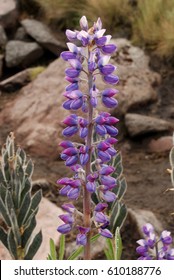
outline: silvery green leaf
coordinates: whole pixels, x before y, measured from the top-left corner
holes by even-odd
[[[32,260],[35,255],[40,247],[42,242],[42,235],[41,231],[38,233],[37,234],[32,241],[31,245],[30,245],[28,250],[24,258],[26,260]]]
[[[108,260],[114,260],[114,250],[112,240],[110,238],[106,238],[107,249],[105,249],[105,253],[107,257]]]
[[[14,259],[17,259],[17,245],[15,241],[14,236],[12,229],[11,228],[8,232],[7,241],[8,245],[8,249],[10,253]]]
[[[19,228],[17,221],[16,213],[15,213],[14,209],[11,209],[11,213],[10,217],[12,222],[11,225],[12,223],[12,228],[14,235],[15,241],[16,239],[16,244],[19,246],[21,246],[21,236]]]
[[[19,157],[20,156],[22,160],[22,164],[25,165],[26,159],[26,154],[24,150],[20,148],[18,148],[17,153],[18,155],[19,153]]]
[[[126,218],[127,214],[127,209],[125,205],[123,204],[120,206],[119,213],[114,221],[113,226],[113,230],[115,231],[117,227],[121,228]]]
[[[119,260],[121,259],[122,249],[122,241],[120,233],[120,231],[119,227],[117,227],[115,233],[115,251],[114,258],[115,260]]]
[[[169,159],[170,159],[170,163],[171,167],[174,167],[174,147],[173,147],[170,152]]]
[[[32,185],[31,180],[28,178],[26,178],[24,183],[25,184],[21,185],[22,192],[21,193],[21,202],[24,198],[24,197],[26,194],[27,193],[31,191]]]
[[[33,216],[29,222],[27,227],[24,229],[23,229],[24,231],[22,235],[22,247],[25,248],[26,248],[27,245],[30,240],[30,239],[32,235],[32,233],[36,226],[36,219],[34,214]]]
[[[1,196],[0,199],[0,213],[2,216],[5,223],[10,227],[11,226],[11,222],[9,216],[9,215],[5,206],[4,201],[3,203]]]
[[[42,198],[42,190],[38,190],[34,195],[31,200],[31,202],[26,215],[25,216],[25,217],[23,220],[24,225],[28,220],[30,216],[34,212],[38,209],[39,204]]]
[[[119,182],[118,191],[119,189],[117,196],[117,197],[120,201],[123,197],[127,189],[127,184],[125,178],[123,177]]]
[[[5,201],[5,205],[6,209],[10,215],[12,209],[14,209],[14,205],[11,192],[9,191],[7,191],[6,194]]]
[[[7,237],[7,233],[1,226],[0,229],[0,240],[7,249],[8,249]]]
[[[2,182],[0,185],[0,197],[1,197],[3,202],[5,202],[5,200],[7,189]]]
[[[30,159],[27,164],[26,167],[25,172],[27,176],[27,177],[31,177],[33,172],[34,166],[34,165],[31,159]]]
[[[29,191],[28,194],[27,192],[21,204],[21,206],[19,210],[18,219],[18,223],[20,227],[23,225],[24,221],[25,221],[30,209],[31,201],[31,195]]]
[[[64,259],[65,249],[65,236],[63,233],[60,238],[59,254],[59,260],[63,260]],[[54,244],[54,249],[53,247],[51,253],[55,253],[50,255],[54,256],[52,257],[56,257],[54,258],[57,259],[56,254],[57,256],[56,251],[56,249]],[[51,245],[50,246],[51,248]]]
[[[120,207],[120,203],[117,201],[116,200],[112,208],[110,216],[110,228],[112,232],[115,232],[114,226],[116,221],[117,221],[118,215],[119,217]]]

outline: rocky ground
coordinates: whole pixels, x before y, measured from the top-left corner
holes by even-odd
[[[172,146],[172,134],[174,130],[174,89],[173,69],[165,65],[159,64],[156,59],[151,59],[141,49],[134,46],[126,39],[118,39],[114,41],[118,47],[117,55],[113,58],[113,62],[118,68],[117,72],[120,78],[118,99],[119,107],[110,113],[120,118],[119,126],[118,149],[122,154],[124,173],[128,186],[124,201],[127,207],[139,213],[140,209],[153,212],[164,228],[171,231],[174,237],[174,218],[171,214],[174,210],[174,193],[166,190],[171,187],[170,177],[167,171],[169,167],[169,152]],[[37,36],[40,32],[35,32],[31,26],[33,20],[28,19],[20,22],[18,33],[23,32],[29,41],[22,41],[15,43],[16,37],[9,41],[4,34],[3,54],[0,58],[0,67],[6,71],[1,71],[0,93],[0,147],[4,142],[9,132],[14,131],[16,138],[16,143],[24,148],[34,161],[35,165],[34,180],[38,180],[34,188],[42,187],[45,197],[60,207],[64,199],[58,195],[58,190],[55,182],[62,176],[68,175],[68,171],[59,157],[60,149],[58,145],[62,138],[61,132],[63,127],[61,122],[68,113],[62,107],[63,98],[62,93],[66,85],[64,78],[64,71],[66,66],[60,59],[56,59],[33,81],[29,78],[30,67],[30,57],[27,52],[20,55],[17,51],[14,58],[10,49],[14,49],[14,43],[17,50],[26,50],[26,45],[23,49],[24,44],[30,44],[29,50],[32,43],[43,50],[39,54],[45,56],[45,49],[55,54],[55,50],[58,46],[55,38],[51,37],[52,43],[44,42]],[[140,236],[129,216],[122,229],[123,245],[123,259],[133,259],[137,257],[135,253],[136,241]],[[152,222],[149,215],[143,212],[147,221]],[[59,51],[63,48],[63,44],[59,42]],[[0,33],[7,29],[4,25]],[[42,24],[34,22],[39,28]],[[19,55],[18,65],[16,59],[18,53]],[[16,14],[12,13],[16,22]],[[0,21],[2,24],[2,17],[0,13]],[[103,258],[101,254],[96,258]],[[74,240],[72,235],[70,241]],[[101,104],[100,109],[104,109]],[[39,57],[35,58],[37,62]]]

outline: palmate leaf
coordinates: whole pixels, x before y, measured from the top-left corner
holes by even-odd
[[[26,260],[32,260],[35,255],[37,252],[42,242],[42,235],[41,230],[34,238],[27,252],[27,253],[24,258]]]

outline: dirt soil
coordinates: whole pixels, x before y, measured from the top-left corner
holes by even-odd
[[[165,190],[172,187],[169,174],[167,173],[167,169],[170,168],[169,161],[169,153],[150,153],[147,148],[147,144],[150,139],[160,136],[158,135],[149,135],[134,139],[129,139],[127,133],[124,129],[124,125],[121,123],[124,133],[120,133],[120,137],[118,145],[118,150],[121,150],[123,159],[124,175],[127,181],[128,189],[124,199],[125,204],[129,207],[135,209],[144,209],[153,211],[154,213],[164,226],[164,229],[171,231],[174,237],[174,218],[171,214],[174,210],[174,192]],[[32,155],[31,155],[35,163],[34,179],[45,179],[52,183],[48,186],[47,184],[42,184],[43,194],[59,206],[66,200],[59,196],[56,181],[63,176],[68,176],[68,168],[65,169],[64,163],[60,161],[49,162],[42,158],[36,158]],[[143,108],[139,108],[133,111],[145,114],[153,113],[156,116],[167,120],[174,121],[174,94],[173,90],[174,86],[174,72],[171,68],[167,76],[165,69],[161,69],[157,67],[162,75],[162,82],[158,89],[158,94],[159,98],[157,103],[148,106]],[[122,230],[123,245],[124,247],[122,259],[136,259],[137,257],[136,253],[135,253],[136,241],[139,237],[135,230],[127,220]],[[3,110],[4,104],[15,97],[17,93],[5,94],[0,95],[0,110]],[[0,135],[5,139],[6,135],[10,132],[10,127],[0,127]]]

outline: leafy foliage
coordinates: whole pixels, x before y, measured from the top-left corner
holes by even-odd
[[[13,259],[32,259],[41,245],[42,239],[42,233],[40,232],[34,236],[32,236],[33,231],[36,226],[36,216],[42,196],[41,191],[38,191],[33,197],[31,193],[32,185],[31,178],[33,171],[33,164],[31,160],[27,161],[26,153],[20,147],[15,152],[14,137],[13,133],[11,133],[7,138],[5,146],[2,149],[2,156],[0,170],[0,214],[4,222],[5,226],[0,228],[0,239],[4,245],[9,251]]]

